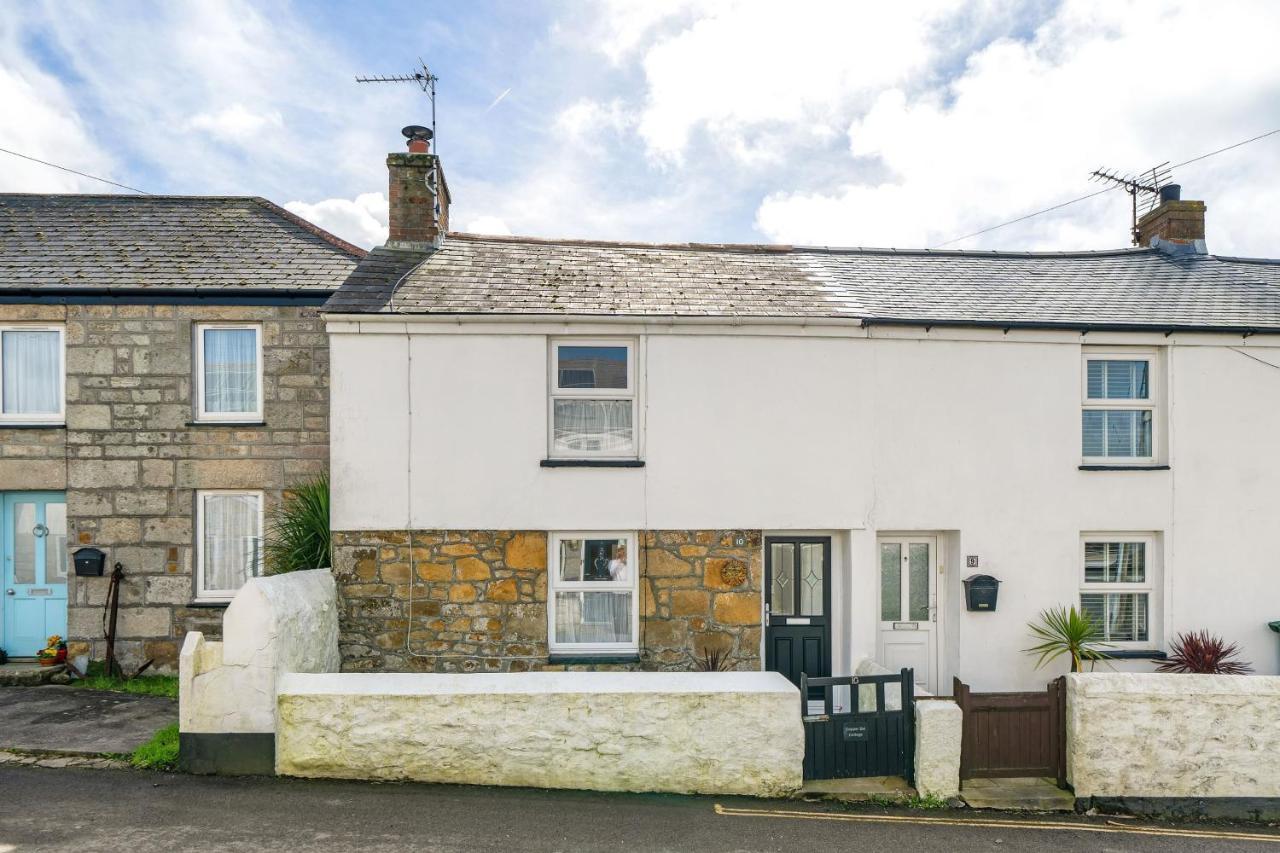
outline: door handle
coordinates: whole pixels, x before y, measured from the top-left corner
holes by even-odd
[[[6,594],[12,596],[16,595],[15,589],[10,588],[6,590]]]

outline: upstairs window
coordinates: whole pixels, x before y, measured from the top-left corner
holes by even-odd
[[[550,455],[554,457],[570,457],[633,458],[637,456],[634,342],[613,340],[587,341],[554,341],[551,348]]]
[[[1155,456],[1156,405],[1153,378],[1155,357],[1151,354],[1106,353],[1085,351],[1083,372],[1082,455],[1086,461],[1105,463],[1150,462]]]
[[[1083,573],[1080,595],[1081,610],[1101,629],[1101,639],[1109,643],[1150,645],[1154,588],[1150,537],[1086,537],[1083,544]]]
[[[59,424],[64,423],[64,332],[60,327],[10,326],[0,328],[0,423]]]
[[[238,422],[261,421],[263,417],[262,394],[263,388],[261,330],[257,325],[208,324],[196,326],[196,380],[197,420]]]

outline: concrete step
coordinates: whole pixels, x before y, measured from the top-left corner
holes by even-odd
[[[1070,812],[1075,809],[1075,797],[1071,792],[1058,788],[1054,780],[1045,778],[1010,778],[1006,779],[977,779],[965,781],[961,788],[961,797],[971,808],[1025,811]]]
[[[0,666],[0,687],[7,687],[38,686],[51,683],[54,676],[65,672],[66,666],[62,664],[58,664],[50,666],[41,666],[35,661],[17,661],[12,660]]]

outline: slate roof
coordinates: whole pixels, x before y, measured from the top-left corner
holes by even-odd
[[[0,294],[14,290],[49,292],[154,289],[260,291],[332,291],[353,271],[365,252],[264,199],[253,197],[215,197],[0,194]]]
[[[1280,329],[1280,262],[1200,255],[1176,256],[1151,248],[1075,253],[1023,253],[677,244],[668,245],[566,241],[451,234],[434,253],[376,248],[324,307],[330,313],[694,316],[721,317],[847,317],[870,323],[972,323],[1023,326]]]

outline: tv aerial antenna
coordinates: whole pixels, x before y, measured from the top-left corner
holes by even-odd
[[[1133,245],[1139,245],[1140,239],[1138,225],[1140,205],[1144,216],[1155,207],[1160,197],[1160,189],[1171,182],[1172,172],[1168,161],[1137,175],[1120,173],[1116,171],[1102,168],[1095,170],[1091,173],[1091,180],[1105,182],[1121,188],[1131,196],[1131,236]]]
[[[358,76],[354,79],[359,83],[413,83],[418,85],[427,96],[431,105],[431,137],[435,144],[438,152],[438,138],[436,134],[436,84],[439,78],[430,72],[425,62],[419,57],[419,68],[410,74]]]

